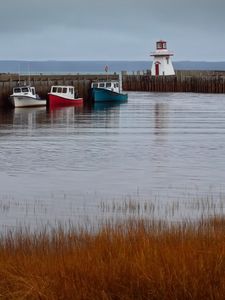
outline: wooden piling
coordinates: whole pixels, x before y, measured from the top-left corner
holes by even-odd
[[[182,92],[205,93],[225,93],[225,71],[180,71],[176,71],[176,76],[160,76],[156,77],[149,74],[128,75],[126,71],[122,73],[123,91],[138,91],[161,92]]]

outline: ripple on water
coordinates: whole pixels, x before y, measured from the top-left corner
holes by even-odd
[[[15,225],[19,222],[44,223],[48,220],[66,220],[71,219],[81,220],[85,216],[103,216],[99,205],[104,201],[110,206],[115,200],[119,207],[128,196],[141,203],[155,199],[160,199],[160,203],[176,201],[183,203],[187,196],[190,200],[203,197],[213,196],[214,201],[223,199],[225,171],[224,153],[225,143],[225,100],[224,95],[191,94],[129,93],[129,101],[120,105],[103,105],[85,106],[79,109],[71,107],[49,112],[45,108],[33,109],[17,109],[0,112],[0,178],[1,182],[0,205],[1,224]],[[179,204],[179,213],[183,216],[187,210]]]

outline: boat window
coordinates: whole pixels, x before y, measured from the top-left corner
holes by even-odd
[[[115,82],[114,84],[114,88],[118,87],[117,86]]]
[[[69,88],[69,91],[72,95],[73,93],[73,88]]]
[[[93,86],[93,88],[98,88],[98,84],[96,83],[94,83]]]
[[[14,93],[21,93],[21,89],[19,88],[15,88],[14,91]]]
[[[58,93],[62,93],[62,88],[60,87],[58,87],[57,91]]]
[[[35,91],[33,87],[31,90],[33,95],[35,95]]]
[[[105,87],[105,83],[100,83],[99,86],[100,88],[104,88]]]
[[[57,91],[57,87],[53,87],[52,90],[53,93],[56,93]]]
[[[63,93],[67,93],[67,88],[64,87],[63,89]]]
[[[23,89],[22,87],[22,92],[29,92],[29,89],[25,87]]]
[[[106,85],[107,88],[111,87],[111,83],[109,82],[107,82]]]
[[[116,83],[116,87],[119,87],[119,83]]]

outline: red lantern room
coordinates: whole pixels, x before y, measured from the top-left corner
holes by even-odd
[[[162,40],[158,41],[156,43],[156,49],[159,50],[166,50],[167,48],[167,42]]]

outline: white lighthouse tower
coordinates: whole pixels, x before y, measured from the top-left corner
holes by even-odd
[[[156,48],[155,52],[154,52],[150,55],[153,56],[153,61],[151,71],[151,75],[154,76],[164,76],[175,75],[174,69],[171,60],[171,56],[173,56],[173,53],[168,50],[167,49],[167,42],[162,40],[156,42]]]

